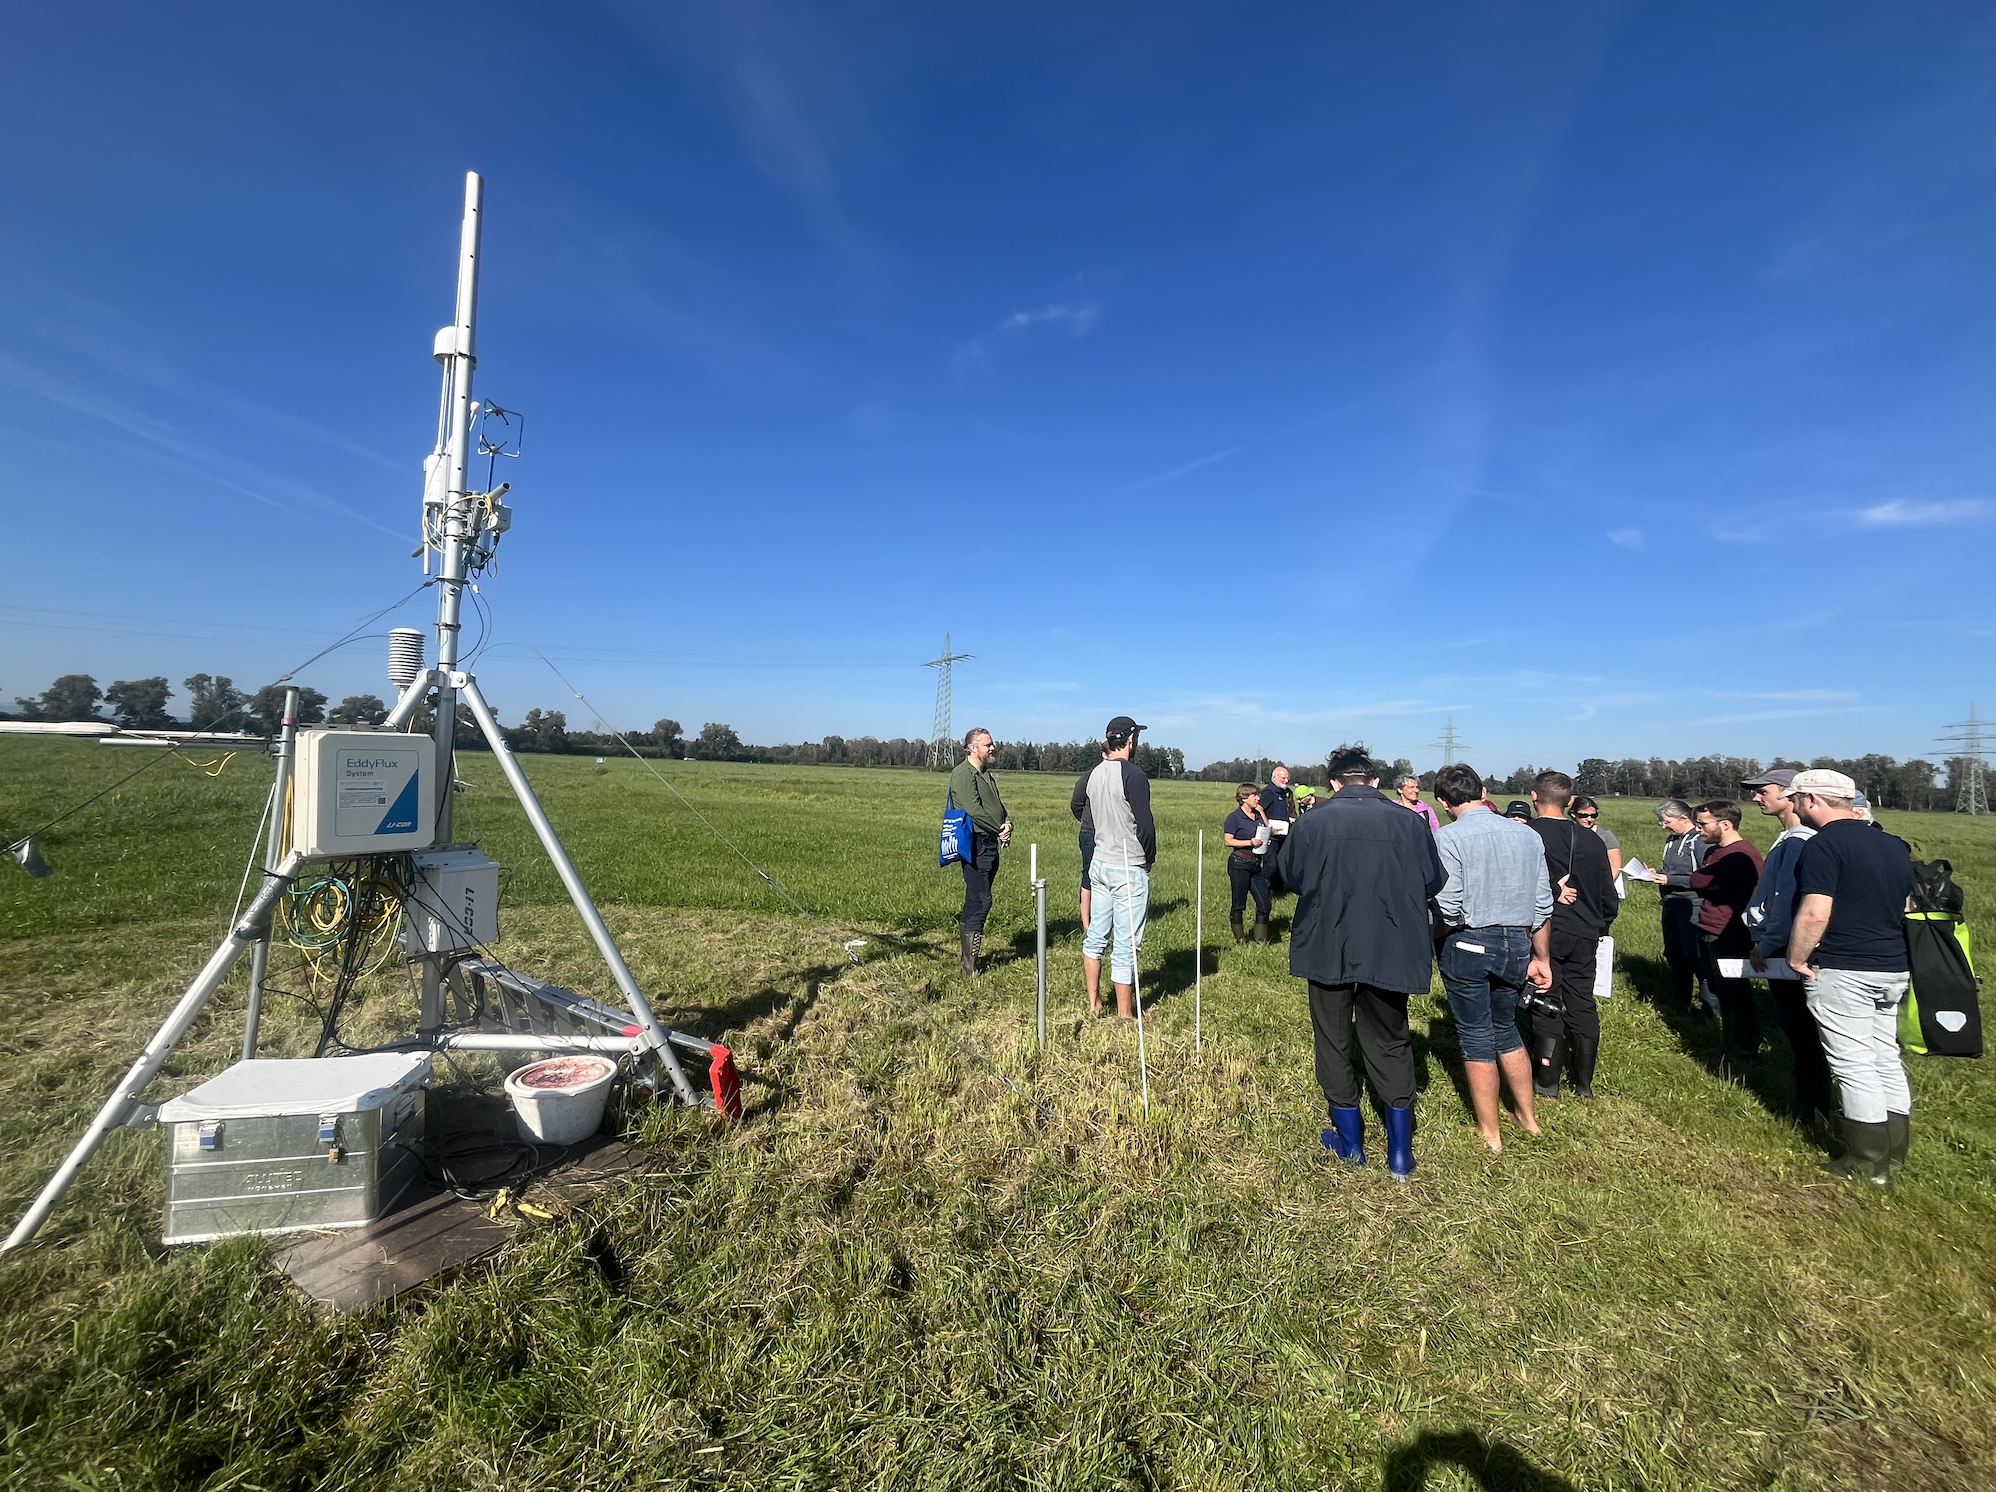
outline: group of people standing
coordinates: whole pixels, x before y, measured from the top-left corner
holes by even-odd
[[[1272,897],[1293,893],[1289,970],[1307,985],[1317,1075],[1331,1118],[1320,1142],[1337,1159],[1366,1164],[1359,1065],[1382,1106],[1390,1174],[1410,1177],[1417,1073],[1407,1002],[1428,990],[1437,965],[1459,1038],[1476,1129],[1493,1152],[1502,1152],[1502,1090],[1521,1130],[1539,1132],[1534,1103],[1570,1091],[1591,1099],[1601,1045],[1597,958],[1626,893],[1624,876],[1660,885],[1670,1008],[1690,1015],[1695,988],[1716,1004],[1731,1060],[1757,1057],[1761,1036],[1751,979],[1766,978],[1793,1054],[1799,1118],[1827,1117],[1841,1088],[1844,1154],[1831,1169],[1884,1186],[1907,1156],[1912,1102],[1895,1028],[1909,982],[1903,915],[1914,883],[1908,846],[1870,824],[1851,779],[1833,771],[1770,771],[1741,785],[1783,829],[1766,858],[1739,831],[1743,813],[1732,801],[1657,806],[1667,845],[1655,871],[1629,861],[1566,773],[1541,772],[1524,799],[1499,812],[1472,767],[1445,765],[1433,785],[1448,822],[1424,801],[1411,773],[1380,792],[1381,768],[1362,744],[1330,753],[1327,794],[1299,786],[1278,766],[1267,785],[1241,784],[1224,826],[1234,940],[1269,943]],[[1129,1019],[1157,844],[1148,780],[1131,760],[1142,725],[1119,715],[1105,729],[1102,761],[1075,784],[1070,807],[1080,826],[1085,977],[1091,1010],[1101,1014],[1101,959],[1108,952],[1118,1015]],[[992,738],[982,727],[970,733],[950,787],[975,826],[975,853],[964,863],[963,972],[975,973],[999,853],[1012,829],[988,767]]]

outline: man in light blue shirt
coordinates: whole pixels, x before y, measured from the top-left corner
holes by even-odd
[[[1531,1063],[1516,1024],[1516,1007],[1527,983],[1543,991],[1551,986],[1550,927],[1554,901],[1541,838],[1531,828],[1490,811],[1479,774],[1465,764],[1452,764],[1439,771],[1434,793],[1454,820],[1440,829],[1435,842],[1448,881],[1434,900],[1441,921],[1439,967],[1456,1022],[1478,1131],[1493,1153],[1503,1150],[1498,1122],[1500,1072],[1513,1097],[1518,1122],[1527,1132],[1538,1133],[1533,1104]]]

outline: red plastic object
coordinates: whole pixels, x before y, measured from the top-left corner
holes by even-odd
[[[727,1047],[715,1043],[711,1049],[709,1077],[716,1110],[727,1118],[740,1120],[743,1116],[741,1082],[730,1051]]]

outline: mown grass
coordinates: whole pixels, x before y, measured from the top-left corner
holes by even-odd
[[[0,1475],[18,1487],[1778,1487],[1991,1486],[1995,1089],[1982,1064],[1917,1060],[1914,1164],[1889,1198],[1828,1185],[1810,1140],[1785,1121],[1781,1051],[1740,1083],[1718,1074],[1713,1031],[1673,1028],[1637,997],[1661,972],[1653,891],[1637,887],[1616,932],[1623,956],[1595,1102],[1547,1105],[1545,1138],[1487,1156],[1462,1110],[1452,1026],[1438,1000],[1414,1001],[1425,1075],[1415,1181],[1326,1167],[1302,1001],[1281,949],[1231,947],[1217,844],[1227,785],[1159,784],[1162,854],[1146,960],[1153,1107],[1141,1110],[1133,1032],[1083,1018],[1073,916],[1076,859],[1064,780],[1006,780],[1022,841],[1040,841],[1056,934],[1051,1042],[1037,1051],[1024,853],[1000,875],[994,969],[972,985],[951,973],[957,882],[933,867],[938,780],[920,773],[666,765],[668,777],[835,932],[804,924],[635,764],[532,758],[527,765],[667,1019],[733,1041],[748,1077],[749,1120],[731,1129],[674,1109],[627,1115],[629,1135],[666,1158],[662,1171],[556,1223],[528,1225],[501,1263],[357,1319],[328,1319],[295,1300],[252,1242],[161,1251],[157,1138],[117,1135],[31,1253],[0,1265]],[[14,997],[0,1013],[0,1210],[15,1215],[204,955],[233,898],[268,767],[242,758],[215,781],[168,763],[50,837],[56,879],[0,878],[0,951]],[[519,966],[601,992],[609,987],[487,758],[468,758],[465,815],[510,874],[503,952]],[[100,747],[0,742],[0,823],[10,827],[120,769]],[[1934,814],[1891,826],[1957,863],[1980,927],[1996,884],[1993,828]],[[218,1000],[162,1091],[227,1065],[239,1037],[240,987]],[[1194,1049],[1193,843],[1209,830],[1201,1053]],[[407,1018],[407,993],[378,979],[354,1028],[387,1031]],[[1660,847],[1644,804],[1609,803],[1608,820],[1645,860]],[[280,1001],[269,1031],[279,1051],[309,1039],[307,1018]],[[867,973],[843,968],[843,937],[869,937]]]

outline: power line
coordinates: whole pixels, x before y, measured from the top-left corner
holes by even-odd
[[[1426,744],[1443,751],[1443,765],[1451,765],[1455,763],[1460,752],[1474,748],[1461,740],[1451,715],[1448,719],[1443,731],[1441,740]]]
[[[930,765],[938,770],[953,767],[955,760],[955,746],[952,719],[952,667],[955,662],[967,660],[974,656],[967,653],[952,653],[950,633],[946,632],[944,649],[938,659],[926,661],[923,666],[938,669],[936,704],[931,736]]]
[[[1991,811],[1988,797],[1985,729],[1990,723],[1979,720],[1972,702],[1965,722],[1950,723],[1937,741],[1950,752],[1950,763],[1959,769],[1956,811],[1973,815],[1987,814]]]

